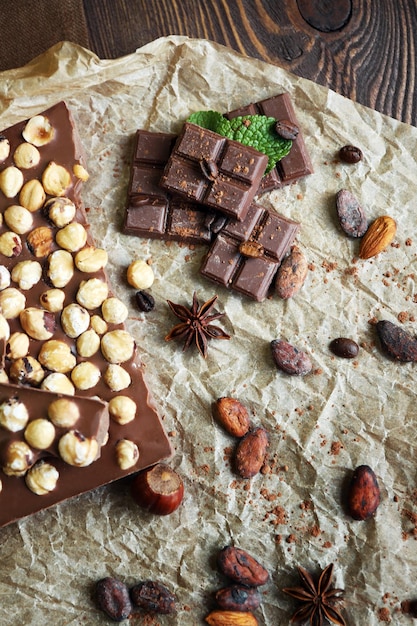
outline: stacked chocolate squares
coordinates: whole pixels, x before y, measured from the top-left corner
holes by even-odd
[[[208,251],[200,270],[201,275],[222,286],[240,292],[257,301],[263,301],[267,296],[282,259],[286,256],[301,225],[256,204],[256,196],[281,187],[312,173],[313,169],[301,132],[295,137],[290,152],[269,173],[264,175],[268,160],[267,156],[252,148],[186,121],[179,136],[137,130],[123,231],[130,235],[176,241],[191,244],[207,244]],[[228,113],[229,120],[238,116],[261,114],[298,125],[289,94],[285,93]]]

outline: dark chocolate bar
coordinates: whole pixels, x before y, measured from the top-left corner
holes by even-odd
[[[299,129],[299,133],[293,143],[289,154],[279,161],[273,169],[262,178],[258,193],[262,193],[276,189],[293,182],[308,175],[313,173],[313,167],[306,147],[301,129]],[[238,116],[251,115],[264,115],[275,118],[277,120],[287,120],[299,126],[291,100],[289,93],[284,93],[267,99],[241,107],[226,114],[227,119],[231,119]]]
[[[134,156],[131,168],[127,205],[124,218],[123,230],[125,234],[143,237],[155,238],[163,240],[174,240],[190,244],[208,244],[225,222],[225,218],[209,210],[205,207],[182,198],[174,196],[158,185],[176,139],[175,135],[167,133],[155,133],[139,129],[135,136]]]
[[[30,393],[32,387],[73,398],[84,412],[83,400],[97,398],[108,405],[110,422],[104,445],[100,446],[100,457],[84,467],[73,466],[51,451],[51,464],[58,463],[59,477],[55,489],[44,495],[36,495],[27,487],[24,476],[8,476],[10,458],[1,457],[0,526],[154,464],[172,454],[170,443],[154,407],[137,358],[137,345],[123,323],[128,311],[121,301],[113,297],[104,267],[107,260],[106,252],[95,246],[80,197],[80,187],[86,176],[83,153],[73,120],[65,104],[60,102],[29,122],[23,121],[1,132],[2,158],[0,165],[0,210],[4,218],[0,230],[0,255],[2,268],[0,274],[0,324],[4,345],[2,378]],[[2,451],[16,435],[2,425]],[[26,403],[38,403],[38,392],[33,388],[33,398]],[[77,435],[67,444],[77,450]],[[35,143],[38,149],[27,148]]]
[[[160,183],[162,187],[179,196],[184,197],[218,211],[234,219],[243,220],[257,191],[268,162],[267,156],[250,147],[224,137],[202,127],[186,122],[178,138],[165,168]]]
[[[201,267],[200,272],[203,276],[223,286],[242,293],[258,301],[264,301],[280,264],[290,247],[300,227],[298,223],[252,203],[244,222],[229,221],[218,236],[210,248]]]

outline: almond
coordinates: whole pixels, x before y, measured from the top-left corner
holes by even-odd
[[[225,429],[230,434],[237,437],[243,437],[249,431],[250,425],[250,420],[248,411],[244,405],[237,399],[229,397],[221,397],[213,404],[213,414],[215,418]]]
[[[373,470],[367,465],[361,465],[356,468],[352,476],[348,492],[348,498],[347,502],[349,515],[356,520],[364,520],[372,517],[375,513],[380,503],[380,490],[376,476]]]
[[[205,620],[209,625],[214,626],[257,626],[258,622],[255,616],[249,612],[245,612],[221,610],[215,610],[206,616]]]
[[[384,250],[393,240],[396,233],[397,226],[395,220],[389,216],[380,216],[372,222],[361,241],[359,253],[359,257],[362,259],[367,259],[376,255]]]
[[[259,473],[264,463],[267,449],[269,445],[269,441],[268,434],[264,428],[258,427],[246,434],[240,441],[236,449],[235,458],[235,468],[237,473],[243,478],[251,478]]]

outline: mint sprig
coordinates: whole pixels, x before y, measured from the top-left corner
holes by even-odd
[[[239,116],[229,120],[220,113],[216,111],[208,110],[210,111],[199,111],[190,115],[187,121],[208,129],[230,139],[237,141],[245,145],[252,147],[268,156],[268,164],[265,171],[266,174],[273,169],[278,161],[288,154],[292,146],[292,141],[279,137],[275,130],[275,126],[277,121],[275,118],[262,115],[251,115]]]

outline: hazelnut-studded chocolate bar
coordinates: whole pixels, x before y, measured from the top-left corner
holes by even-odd
[[[299,132],[294,140],[289,154],[281,159],[271,171],[262,178],[260,188],[258,193],[263,193],[284,186],[313,173],[312,163],[306,147],[303,135],[300,128],[289,93],[283,93],[264,100],[241,107],[226,114],[227,119],[231,119],[238,116],[251,115],[264,115],[275,118],[277,120],[287,120],[298,127]]]
[[[251,147],[226,138],[200,126],[186,122],[178,138],[162,175],[160,185],[172,193],[209,207],[237,220],[243,220],[258,189],[268,162],[268,157]]]
[[[252,203],[244,222],[230,221],[222,230],[210,248],[203,262],[200,272],[203,276],[218,284],[244,294],[258,301],[264,300],[267,295],[279,266],[282,260],[288,251],[300,227],[299,223],[286,218],[257,205]]]
[[[98,458],[81,467],[74,467],[62,458],[56,485],[48,494],[36,495],[28,488],[25,475],[9,477],[8,459],[1,459],[0,526],[16,519],[149,466],[171,455],[172,450],[161,422],[155,410],[138,361],[136,342],[125,326],[128,310],[125,304],[113,294],[106,274],[107,252],[95,245],[80,196],[81,183],[88,178],[81,145],[72,116],[62,101],[39,115],[14,125],[0,133],[0,209],[3,219],[0,228],[0,334],[4,347],[2,379],[18,386],[72,397],[79,403],[88,398],[97,398],[107,404],[110,417],[108,432]],[[0,423],[3,446],[17,435]]]
[[[224,223],[226,218],[202,206],[187,199],[173,195],[159,186],[159,182],[176,140],[176,135],[165,133],[157,133],[139,129],[135,134],[133,157],[123,229],[125,234],[148,238],[154,238],[164,240],[174,240],[190,244],[209,244],[216,233]]]

